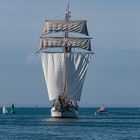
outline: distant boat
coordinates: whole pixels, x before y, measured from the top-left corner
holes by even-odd
[[[101,108],[95,111],[95,115],[99,115],[97,114],[101,115],[104,114],[108,114],[108,112],[105,107],[106,106],[102,105]]]
[[[2,109],[3,114],[8,114],[8,111],[6,107],[4,105]]]
[[[15,111],[14,104],[12,104],[10,109],[10,113],[13,114],[15,114]]]
[[[35,106],[35,115],[37,112],[37,108],[38,108],[36,104]]]

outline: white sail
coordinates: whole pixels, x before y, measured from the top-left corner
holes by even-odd
[[[87,53],[68,53],[66,56],[66,82],[67,86],[66,87],[66,91],[67,97],[69,100],[80,101],[83,85],[85,78],[86,73],[88,68],[89,59],[91,54]]]
[[[8,114],[8,111],[6,107],[4,105],[2,109],[3,114]]]
[[[64,59],[64,53],[40,53],[42,64],[44,75],[48,91],[49,99],[49,100],[53,100],[57,98],[59,94],[60,96],[61,94],[62,89],[61,89],[63,82],[62,84],[63,75]]]
[[[75,38],[73,37],[69,38],[53,37],[48,37],[46,38],[41,38],[40,47],[40,49],[45,49],[49,47],[67,47],[65,46],[69,47],[78,48],[82,48],[90,51],[91,49],[91,47],[90,38]]]
[[[46,21],[43,34],[46,34],[54,32],[66,32],[64,31],[73,32],[80,33],[88,36],[87,26],[86,25],[86,21],[84,20],[71,20],[65,21],[67,20],[46,20]]]
[[[58,95],[65,96],[69,99],[77,101],[81,101],[80,100],[83,84],[85,79],[86,71],[87,71],[90,54],[86,53],[63,53],[42,53],[44,52],[40,53],[42,62],[43,70],[47,87],[48,91],[49,99],[52,100],[57,99],[58,97]],[[65,81],[62,80],[65,79],[67,80]],[[65,85],[64,86],[64,81],[65,83]]]

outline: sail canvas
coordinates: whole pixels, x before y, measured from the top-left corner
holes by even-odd
[[[56,99],[59,96],[57,95],[67,96],[69,100],[70,99],[73,100],[80,101],[81,94],[84,81],[86,73],[88,66],[89,59],[91,54],[75,53],[66,53],[68,54],[60,53],[43,53],[43,52],[39,55],[41,55],[42,65],[46,83],[48,91],[49,99],[52,100]],[[65,86],[61,86],[64,85],[63,81],[63,77],[65,74],[65,76],[66,81]],[[64,68],[65,66],[65,70]]]

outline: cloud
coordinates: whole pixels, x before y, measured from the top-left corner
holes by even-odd
[[[36,54],[32,53],[29,53],[26,58],[25,63],[26,64],[33,64],[37,63],[37,59],[38,61],[37,57],[38,58]]]

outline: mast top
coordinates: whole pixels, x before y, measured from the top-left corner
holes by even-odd
[[[68,5],[65,11],[65,21],[68,22],[70,17],[72,17],[70,15],[71,11],[69,11],[69,2]],[[67,52],[71,52],[71,48],[67,47],[65,42],[65,45],[64,52],[69,53]],[[65,38],[68,38],[68,32],[69,34],[68,28],[68,26],[65,32]]]
[[[71,11],[69,9],[69,2],[65,11],[65,20],[69,20],[69,18],[71,17],[70,13],[71,15]]]

